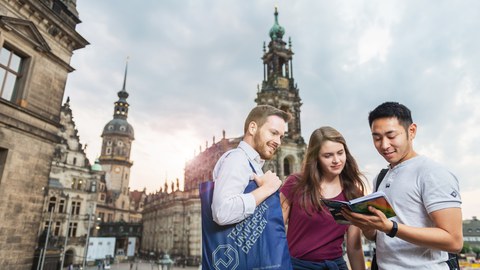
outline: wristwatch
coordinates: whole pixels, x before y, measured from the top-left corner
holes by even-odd
[[[393,224],[393,226],[389,233],[387,233],[388,236],[392,238],[395,237],[398,231],[398,225],[396,221],[392,220]]]

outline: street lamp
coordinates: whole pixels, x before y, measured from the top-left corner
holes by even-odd
[[[50,215],[48,228],[47,230],[47,234],[45,240],[43,251],[41,258],[40,265],[40,270],[43,270],[45,261],[45,256],[47,248],[49,237],[50,231],[51,229],[52,217],[54,209],[51,209]]]
[[[70,221],[71,215],[71,211],[68,211],[69,208],[68,207],[69,195],[67,194],[66,208],[67,214],[67,221],[65,235],[65,239],[63,247],[63,250],[61,258],[61,269],[63,269],[64,265],[65,256],[67,244],[68,239],[69,235]]]
[[[86,215],[88,215],[87,236],[86,234],[86,245],[84,251],[84,255],[82,265],[83,269],[85,269],[86,260],[88,252],[89,244],[90,231],[91,223],[91,219],[93,215],[93,208],[91,204],[90,207],[90,213]]]

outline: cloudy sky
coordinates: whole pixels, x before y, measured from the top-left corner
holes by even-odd
[[[263,42],[269,42],[268,32],[274,21],[274,7],[278,6],[280,23],[286,30],[284,40],[291,36],[294,53],[293,72],[303,103],[301,116],[303,136],[307,142],[312,130],[328,124],[343,133],[353,153],[369,180],[386,164],[373,147],[367,120],[368,112],[383,101],[398,101],[410,107],[419,129],[414,143],[416,150],[444,164],[459,177],[464,203],[464,218],[480,215],[480,185],[480,142],[480,1],[324,1],[310,0],[300,1],[150,0],[78,1],[77,6],[82,22],[76,29],[92,44],[74,53],[71,64],[77,70],[69,75],[65,96],[69,96],[81,142],[88,145],[87,154],[91,162],[100,154],[101,136],[104,125],[113,117],[113,105],[122,86],[126,58],[129,57],[127,85],[130,107],[128,120],[136,130],[131,158],[133,162],[130,184],[133,189],[143,189],[152,192],[177,178],[183,180],[183,165],[216,137],[218,141],[225,129],[227,137],[241,137],[244,118],[255,103],[257,88],[263,78],[263,67],[261,61]]]

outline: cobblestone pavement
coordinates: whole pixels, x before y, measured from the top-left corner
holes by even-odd
[[[191,267],[193,266],[181,267],[173,266],[169,268],[163,265],[163,269],[160,265],[143,262],[138,262],[140,263],[135,263],[133,264],[133,268],[130,268],[130,263],[124,263],[112,264],[110,269],[113,270],[128,270],[133,269],[131,270],[197,270],[200,268],[198,267]],[[86,268],[88,270],[98,270],[98,267],[94,266],[91,266]]]

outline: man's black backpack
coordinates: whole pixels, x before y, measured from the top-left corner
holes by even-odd
[[[454,253],[448,253],[449,258],[446,262],[448,265],[450,270],[460,270],[458,259],[458,255]],[[382,169],[377,178],[377,179],[376,185],[374,191],[377,191],[380,184],[388,171],[388,169]],[[378,270],[378,266],[376,260],[376,253],[374,253],[371,265],[371,270]]]

